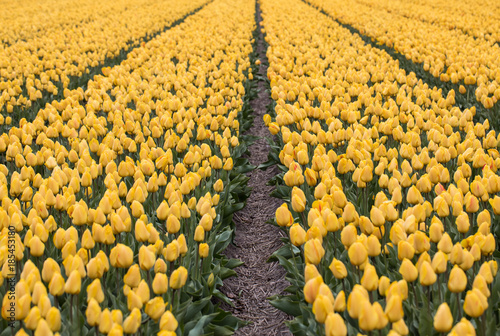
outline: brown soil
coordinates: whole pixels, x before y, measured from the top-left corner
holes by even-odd
[[[276,262],[267,262],[268,258],[282,245],[280,238],[284,235],[278,228],[265,222],[274,217],[277,206],[282,205],[280,201],[270,196],[274,187],[265,185],[270,179],[278,173],[278,167],[274,166],[264,170],[256,169],[249,173],[249,185],[252,191],[245,208],[235,214],[234,219],[236,224],[235,239],[235,245],[230,245],[226,251],[227,257],[241,259],[245,264],[236,269],[237,276],[225,280],[221,291],[230,298],[235,307],[224,306],[223,308],[239,318],[252,323],[236,331],[235,335],[291,335],[289,329],[283,322],[292,318],[270,305],[268,297],[282,293],[289,284],[285,279],[285,270]],[[263,122],[263,116],[266,112],[266,107],[271,101],[264,82],[258,81],[258,97],[251,102],[255,115],[254,123],[248,133],[260,138],[250,147],[249,161],[256,166],[267,161],[269,146],[265,139],[270,134]],[[266,60],[266,51],[259,25],[259,36],[257,40],[257,47],[258,59]],[[267,77],[267,67],[264,63],[260,65],[259,72],[263,77]],[[262,21],[258,12],[258,22]]]

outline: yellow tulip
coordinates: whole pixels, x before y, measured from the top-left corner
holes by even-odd
[[[87,323],[91,326],[95,326],[99,324],[99,319],[101,312],[101,308],[98,303],[95,299],[91,298],[88,304],[86,312],[86,319]]]
[[[387,304],[386,309],[385,307],[385,312],[389,321],[393,323],[398,321],[402,319],[404,317],[404,313],[402,305],[402,300],[400,296],[398,295],[392,295]]]
[[[64,291],[69,294],[76,294],[80,293],[81,287],[81,277],[80,273],[76,270],[73,270],[69,276],[64,286]],[[51,280],[54,281],[54,278]]]
[[[453,325],[453,317],[451,313],[450,309],[447,303],[445,302],[440,305],[434,317],[434,329],[438,332],[444,333],[450,331]]]
[[[304,254],[306,263],[311,263],[315,265],[318,265],[323,257],[325,253],[325,251],[320,240],[318,239],[313,239],[308,241],[307,241],[304,246]]]
[[[172,289],[178,289],[182,288],[185,284],[187,280],[188,273],[187,269],[182,266],[180,266],[180,267],[174,270],[171,275],[169,284]]]
[[[51,307],[48,311],[45,318],[49,327],[52,332],[56,332],[60,330],[61,326],[61,316],[60,311],[56,308],[55,307]]]
[[[366,265],[364,271],[364,273],[361,279],[361,284],[365,289],[369,291],[373,291],[377,289],[378,285],[379,278],[376,271],[375,267],[371,265]]]
[[[279,207],[276,211],[276,220],[278,225],[281,226],[291,226],[293,223],[293,218],[291,213],[288,209],[288,207],[286,203],[283,204],[283,205]]]
[[[137,308],[133,308],[130,315],[127,317],[123,323],[123,331],[128,334],[132,334],[136,333],[139,328],[141,324],[141,314],[139,309]]]
[[[318,277],[309,280],[305,285],[303,290],[305,299],[308,303],[314,303],[315,300],[319,292],[320,286],[322,283],[323,285],[323,280],[321,276],[316,276]]]
[[[316,319],[319,323],[324,323],[328,314],[333,312],[333,305],[329,298],[327,296],[320,294],[318,294],[315,299],[313,305],[312,309]]]
[[[418,276],[418,270],[410,260],[405,258],[402,263],[399,269],[399,272],[407,282],[412,282],[416,280]]]
[[[146,314],[151,317],[154,321],[156,321],[162,316],[165,311],[165,303],[161,297],[156,297],[147,302],[145,309]]]
[[[160,330],[169,331],[176,331],[178,327],[178,323],[172,312],[168,311],[167,311],[161,316],[160,323]]]
[[[428,261],[424,261],[421,266],[419,274],[420,278],[420,284],[423,286],[429,286],[435,283],[437,279],[437,276],[433,269],[431,265]]]
[[[129,268],[133,261],[133,251],[128,246],[121,244],[117,244],[116,246],[111,249],[111,252],[109,258],[110,262],[113,267],[122,268]]]
[[[346,336],[347,334],[347,328],[343,319],[339,314],[335,313],[329,313],[325,321],[325,332],[326,336]]]
[[[350,246],[348,252],[349,259],[352,264],[356,266],[360,266],[362,264],[366,261],[368,256],[366,247],[361,243],[360,242],[356,242]]]
[[[482,315],[488,307],[487,299],[478,289],[472,289],[474,290],[468,291],[465,297],[463,308],[465,313],[470,316],[476,318]]]
[[[336,279],[344,279],[347,275],[347,270],[344,264],[339,260],[335,258],[334,258],[332,262],[329,267]]]

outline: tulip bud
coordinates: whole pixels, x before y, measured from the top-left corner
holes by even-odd
[[[321,261],[321,260],[325,253],[325,251],[320,240],[318,239],[313,239],[308,241],[307,241],[304,246],[304,251],[305,259],[306,263],[311,263],[315,265],[318,265]]]
[[[319,323],[324,323],[328,314],[333,312],[333,305],[329,298],[327,296],[320,294],[318,294],[313,304],[313,308],[312,309],[316,319]]]
[[[408,335],[409,334],[409,330],[403,318],[401,320],[392,323],[393,332],[394,330],[397,334],[392,336],[404,335]],[[387,335],[389,336],[389,334]]]
[[[379,280],[375,267],[371,265],[367,265],[364,270],[364,273],[362,278],[361,279],[361,284],[365,289],[369,291],[373,291],[377,289],[378,285],[378,280]]]
[[[339,260],[335,258],[334,258],[332,262],[329,267],[333,274],[335,278],[339,279],[344,279],[347,275],[347,271],[345,265]]]
[[[350,246],[348,252],[349,259],[352,264],[356,266],[360,266],[362,264],[366,261],[368,256],[367,251],[365,247],[362,243],[358,242],[356,242]]]
[[[125,245],[121,244],[117,244],[116,246],[112,248],[109,258],[110,262],[113,267],[124,268],[129,268],[133,261],[133,252],[131,248]]]
[[[347,307],[349,315],[354,319],[360,318],[359,317],[362,305],[360,304],[364,301],[368,301],[368,295],[366,291],[367,290],[363,287],[359,285],[355,285],[352,291],[349,295],[347,303]]]
[[[36,305],[30,309],[30,310],[28,314],[24,320],[25,327],[31,330],[35,330],[36,329],[41,318],[41,314],[39,309]]]
[[[491,266],[486,262],[482,264],[478,273],[478,274],[482,275],[487,283],[490,284],[493,282],[493,273],[491,269]]]
[[[178,323],[172,312],[168,311],[167,311],[161,316],[160,323],[160,330],[165,331],[176,331],[178,327]]]
[[[38,236],[34,236],[29,242],[30,251],[31,255],[35,257],[39,257],[43,255],[45,248],[45,246]]]
[[[169,210],[168,203],[165,201],[163,201],[157,209],[156,213],[159,220],[163,220],[167,219],[168,214]]]
[[[407,282],[412,282],[416,280],[418,276],[418,271],[417,269],[411,261],[405,258],[402,263],[400,269],[399,267],[399,272]]]
[[[139,263],[142,270],[148,271],[153,267],[156,260],[156,257],[154,253],[150,249],[143,245],[139,250]]]
[[[469,217],[467,213],[462,211],[456,219],[456,222],[457,228],[460,233],[467,233],[469,230],[470,225],[469,222]]]
[[[357,239],[357,229],[355,225],[354,224],[350,224],[345,227],[344,228],[341,233],[341,241],[343,245],[347,248],[349,248]]]
[[[337,312],[344,312],[346,308],[346,301],[345,294],[343,290],[341,290],[338,294],[336,300],[335,298],[334,307],[334,311]]]
[[[307,281],[316,277],[319,275],[320,275],[315,265],[311,264],[307,264],[305,267],[304,272],[304,280],[307,284]]]
[[[169,284],[172,289],[179,289],[183,287],[187,281],[188,273],[187,269],[182,266],[180,266],[180,267],[174,270],[171,275]]]
[[[86,319],[87,323],[91,326],[95,326],[99,324],[99,319],[101,312],[101,308],[98,303],[95,299],[91,298],[88,304],[86,312]]]
[[[208,257],[209,251],[209,245],[206,243],[201,243],[199,246],[199,254],[201,258],[205,258]]]
[[[166,293],[168,289],[168,279],[166,275],[162,273],[157,273],[154,279],[152,284],[153,292],[158,295],[160,295]]]
[[[53,335],[53,334],[49,326],[49,325],[45,319],[41,318],[38,323],[38,324],[34,333],[35,336],[49,336]]]
[[[61,326],[61,316],[60,312],[57,308],[53,307],[51,307],[48,311],[46,315],[46,320],[48,324],[48,325],[52,332],[56,332],[60,330]]]
[[[488,287],[488,284],[485,279],[481,274],[477,274],[473,283],[473,288],[477,288],[485,297],[489,297],[491,293]]]
[[[453,325],[453,317],[451,313],[450,309],[447,303],[445,302],[440,305],[434,317],[434,329],[438,332],[444,333],[450,331]]]
[[[169,215],[167,219],[167,223],[166,224],[168,233],[170,234],[174,234],[178,232],[180,229],[180,223],[179,219],[175,216],[173,215]]]
[[[198,242],[202,242],[204,239],[205,231],[201,225],[198,225],[195,230],[194,239],[194,240]]]
[[[437,279],[437,277],[431,265],[428,261],[424,261],[421,266],[420,271],[420,284],[423,286],[429,286],[435,283]]]
[[[291,226],[293,223],[293,217],[291,213],[288,209],[288,207],[286,203],[283,204],[283,205],[279,207],[276,211],[276,220],[278,225],[283,227],[287,226]]]
[[[360,307],[359,316],[358,320],[360,328],[363,330],[370,331],[374,329],[376,327],[378,320],[377,312],[375,310],[368,300],[362,300],[360,303]]]
[[[99,319],[99,332],[104,334],[108,334],[110,331],[114,323],[112,319],[112,315],[110,311],[107,308],[102,311],[100,316]]]
[[[325,332],[326,336],[346,336],[347,334],[347,328],[343,319],[339,314],[335,313],[329,313],[325,321]]]
[[[446,254],[441,251],[438,251],[433,257],[431,265],[433,269],[436,274],[440,274],[445,272],[447,268],[447,258]]]
[[[323,280],[321,276],[309,280],[305,285],[303,290],[305,299],[307,302],[312,304],[315,300],[319,292],[320,285],[323,284]]]
[[[162,316],[165,311],[165,303],[162,298],[163,297],[156,297],[153,299],[148,301],[146,305],[145,310],[146,314],[150,316],[154,321],[156,321]]]
[[[49,284],[49,292],[54,296],[59,296],[63,294],[64,293],[65,285],[65,281],[61,274],[59,273],[55,273],[52,278]],[[79,274],[77,271],[76,272]]]
[[[398,244],[398,259],[401,260],[406,259],[412,260],[415,253],[415,250],[413,246],[407,241],[400,241]]]
[[[123,279],[125,284],[133,288],[138,286],[141,280],[140,270],[138,265],[134,264],[128,269],[126,274],[125,274]]]
[[[79,294],[81,289],[81,277],[80,273],[76,270],[73,270],[67,280],[65,285],[64,286],[64,291],[69,294]]]
[[[487,299],[479,290],[475,289],[467,292],[465,299],[463,308],[465,313],[470,316],[476,318],[482,315],[488,307]]]
[[[141,324],[141,313],[139,309],[137,308],[133,308],[130,315],[127,317],[123,323],[123,331],[128,334],[135,334],[139,328]]]
[[[404,317],[404,313],[402,303],[402,298],[398,295],[392,295],[387,304],[386,309],[385,307],[385,312],[390,322],[396,322],[400,320]]]

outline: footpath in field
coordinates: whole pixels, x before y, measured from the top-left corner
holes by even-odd
[[[264,170],[257,169],[249,173],[249,185],[252,189],[252,193],[248,199],[246,207],[237,213],[234,218],[236,225],[235,245],[228,246],[226,254],[229,258],[237,258],[243,261],[244,265],[236,269],[237,276],[225,280],[222,290],[234,303],[234,307],[223,307],[237,317],[250,322],[247,326],[236,331],[235,335],[290,335],[288,328],[284,323],[288,316],[271,305],[267,298],[282,293],[289,284],[285,279],[285,270],[276,262],[266,262],[272,253],[282,245],[280,238],[283,234],[278,228],[267,223],[269,219],[274,217],[277,208],[280,202],[270,195],[273,187],[265,184],[277,174],[277,166]],[[271,102],[263,81],[258,81],[258,97],[252,101],[251,105],[255,113],[255,121],[248,133],[258,138],[249,149],[250,154],[249,161],[256,166],[267,161],[269,146],[264,137],[270,135],[263,121],[263,116],[266,112],[266,106]],[[266,59],[266,50],[262,34],[258,26],[259,34],[256,39],[258,59],[262,60]],[[263,62],[260,66],[258,74],[266,78],[267,62]],[[259,7],[257,13],[258,23],[262,22]]]

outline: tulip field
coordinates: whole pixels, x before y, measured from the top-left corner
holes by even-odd
[[[281,202],[265,220],[283,232],[280,247],[269,252],[269,262],[278,262],[290,286],[265,301],[289,317],[287,321],[273,321],[298,336],[395,335],[500,335],[500,281],[498,273],[500,233],[500,121],[500,5],[494,1],[312,0],[67,0],[29,0],[3,3],[4,15],[0,20],[0,335],[163,335],[245,335],[246,320],[223,288],[244,264],[226,253],[244,220],[237,219],[239,210],[262,212],[244,207],[253,190],[249,176],[259,169],[278,169],[267,183],[275,187],[270,197]],[[251,165],[255,110],[251,106],[261,92],[270,102],[262,116],[270,148],[267,161]],[[268,229],[258,235],[272,235]]]

